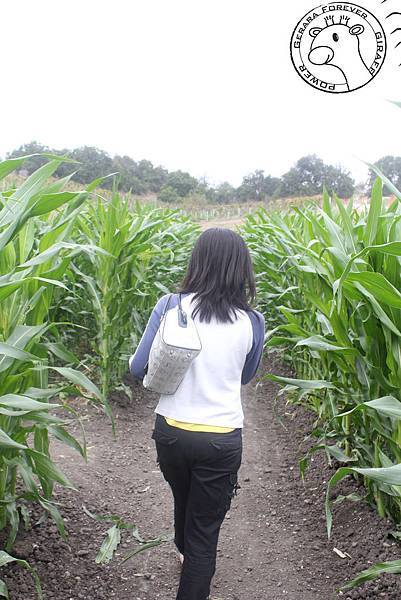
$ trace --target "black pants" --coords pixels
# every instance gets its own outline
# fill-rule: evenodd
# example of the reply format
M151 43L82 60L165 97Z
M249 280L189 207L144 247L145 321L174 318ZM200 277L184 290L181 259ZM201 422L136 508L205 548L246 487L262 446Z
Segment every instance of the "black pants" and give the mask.
M210 593L211 580L215 572L218 539L221 525L231 505L231 500L239 488L237 474L242 460L242 428L228 433L214 433L189 431L170 426L161 415L156 415L155 427L152 436L156 445L158 463L165 479L170 485L174 499L174 509L175 543L178 549L184 556L181 578L176 600L206 600Z

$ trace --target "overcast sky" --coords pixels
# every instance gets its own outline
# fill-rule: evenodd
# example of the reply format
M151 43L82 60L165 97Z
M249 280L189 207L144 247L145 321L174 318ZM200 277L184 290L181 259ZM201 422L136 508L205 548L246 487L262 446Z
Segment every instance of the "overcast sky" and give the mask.
M258 168L279 177L302 155L313 153L334 164L340 163L352 170L358 180L366 175L362 160L373 161L386 154L401 154L401 110L385 100L401 100L401 47L393 49L401 34L389 36L389 53L380 74L367 86L353 93L334 95L317 91L302 81L292 66L289 50L292 31L302 16L318 4L318 0L119 0L21 0L2 4L2 32L0 38L2 65L0 155L33 139L55 148L94 145L112 154L128 154L136 160L146 158L171 170L184 169L198 177L204 176L213 184L227 180L237 186L244 175ZM396 10L400 0L355 0L376 14L384 24L387 34L401 24L401 16L384 19L391 9Z

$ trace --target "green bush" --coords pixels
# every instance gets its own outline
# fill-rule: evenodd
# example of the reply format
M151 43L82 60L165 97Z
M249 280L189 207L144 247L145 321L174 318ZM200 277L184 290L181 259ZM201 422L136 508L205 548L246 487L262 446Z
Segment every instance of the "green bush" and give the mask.
M177 204L183 201L182 200L182 199L175 189L170 186L166 185L168 186L163 186L159 193L157 197L159 201L171 204Z

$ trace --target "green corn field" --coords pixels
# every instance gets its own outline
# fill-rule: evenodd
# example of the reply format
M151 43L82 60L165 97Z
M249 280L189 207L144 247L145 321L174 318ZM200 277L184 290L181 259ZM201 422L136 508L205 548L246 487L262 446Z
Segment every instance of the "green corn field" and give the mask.
M87 342L85 351L95 359L92 363L94 375L101 385L102 395L106 398L112 386L120 385L132 347L137 343L146 323L146 319L161 293L166 293L183 272L189 248L199 230L198 226L175 211L144 206L137 202L130 208L128 199L124 199L115 191L109 201L98 195L94 202L87 203L77 217L76 224L71 237L78 246L95 246L103 252L78 255L64 281L70 292L65 295L65 289L59 291L55 309L55 318L62 320L74 316L74 323L80 327L70 328L66 336L70 346L76 347L80 338ZM84 327L85 335L81 335Z
M311 452L324 448L328 456L344 464L329 482L326 504L327 528L330 535L332 523L329 496L332 487L349 472L362 473L371 498L376 504L380 515L389 515L399 522L401 515L401 400L400 392L401 366L400 340L401 336L401 295L399 287L401 246L400 239L400 211L397 199L385 210L382 200L382 180L377 177L368 211L359 212L352 209L352 201L346 208L338 198L330 199L326 192L321 210L314 205L297 208L284 215L263 212L248 218L243 230L245 238L252 249L258 277L259 294L270 323L266 348L284 347L286 357L296 371L297 379L287 379L272 375L268 377L285 385L284 390L296 393L297 401L305 404L316 413L317 442ZM301 473L305 470L308 456L301 463Z
M75 449L86 459L85 436L81 442L68 433L66 427L76 416L67 400L78 395L101 405L108 416L112 417L107 398L111 385L115 385L125 368L127 353L138 339L159 294L170 286L181 273L187 253L199 227L173 211L144 208L138 205L131 208L116 192L108 202L92 193L99 181L78 192L64 191L69 178L49 183L49 179L61 161L55 157L15 189L4 190L0 196L0 530L7 531L6 544L0 556L0 565L8 564L21 519L29 525L28 503L37 503L54 519L61 535L65 536L63 517L52 499L55 483L68 487L74 487L50 458L49 445L52 436ZM4 178L24 162L23 158L0 163L0 177ZM149 269L157 275L155 280L149 281ZM40 584L36 576L35 583L40 597ZM0 581L0 591L5 591L5 583ZM23 567L30 568L26 561L20 561Z

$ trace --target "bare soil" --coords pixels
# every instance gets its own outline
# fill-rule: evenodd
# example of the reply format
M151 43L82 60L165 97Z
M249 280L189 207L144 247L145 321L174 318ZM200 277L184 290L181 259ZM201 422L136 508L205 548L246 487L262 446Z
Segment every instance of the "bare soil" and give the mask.
M214 600L276 600L280 598L295 600L367 599L380 598L395 600L401 598L401 576L388 575L348 593L336 594L335 589L363 569L376 562L400 558L400 548L388 535L393 527L364 502L345 502L333 506L333 531L331 539L327 539L324 510L326 482L335 471L327 466L324 454L316 454L303 483L299 475L298 461L313 441L304 439L310 430L313 416L300 406L287 405L282 395L274 402L279 385L260 378L265 373L292 375L274 354L264 358L258 377L242 389L245 416L243 461L239 474L240 489L222 526L212 595ZM121 559L136 543L128 532L123 532L121 544L113 560L107 565L96 565L95 557L109 524L96 522L85 514L82 505L95 514L119 514L127 521L136 523L143 536L149 538L172 530L172 499L170 491L157 466L152 432L157 395L149 392L126 376L135 394L133 403L122 393L114 393L112 403L117 423L117 439L113 439L110 423L105 415L91 405L80 406L80 413L87 417L85 424L90 457L87 464L72 450L57 442L53 443L53 457L76 486L77 491L57 488L57 497L69 534L67 543L62 540L51 520L19 534L14 554L27 559L37 570L41 579L46 600L103 600L115 598L119 600L174 600L181 566L172 542L147 550L121 565ZM9 587L11 600L34 600L31 576L13 564L9 565L0 572ZM336 494L363 491L351 478L338 485ZM333 548L349 554L351 558L340 558ZM38 511L31 509L33 520L37 521ZM79 436L79 428L70 430Z
M225 228L235 230L244 223L246 217L234 217L234 218L222 220L198 221L203 231L204 230L213 227Z

